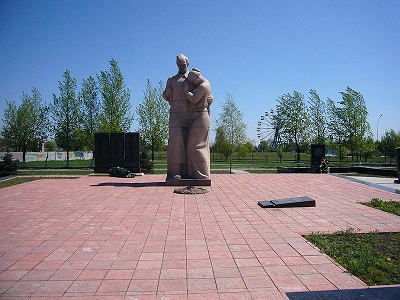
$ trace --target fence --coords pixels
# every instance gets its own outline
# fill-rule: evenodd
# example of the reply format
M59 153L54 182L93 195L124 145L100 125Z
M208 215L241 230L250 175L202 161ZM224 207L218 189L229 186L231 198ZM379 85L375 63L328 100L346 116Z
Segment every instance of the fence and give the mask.
M39 161L67 161L67 152L26 152L26 162ZM89 160L93 158L93 152L75 151L71 151L69 154L69 160ZM22 152L9 152L13 157L13 159L17 159L21 162L23 161L23 157ZM4 156L7 152L0 152L0 160Z

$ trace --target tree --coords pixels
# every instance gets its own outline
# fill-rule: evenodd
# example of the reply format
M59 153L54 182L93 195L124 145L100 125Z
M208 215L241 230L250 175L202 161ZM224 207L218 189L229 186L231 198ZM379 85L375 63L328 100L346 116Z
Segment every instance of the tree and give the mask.
M327 106L329 119L328 123L328 127L332 137L342 145L342 144L351 150L352 155L357 151L363 151L363 145L366 145L366 139L370 138L372 134L370 130L370 126L367 120L368 113L363 96L358 92L348 87L347 87L345 92L339 92L342 96L342 101L338 102L337 106L334 101L328 98Z
M168 103L162 96L164 88L162 81L159 82L159 86L153 88L150 80L147 80L146 88L144 92L144 96L143 103L139 104L135 111L139 117L138 121L139 125L139 132L145 148L151 148L151 157L154 161L154 151L159 151L164 150L168 137L168 131L169 109Z
M14 102L6 102L6 108L4 112L3 125L1 130L1 134L6 141L12 146L18 149L21 149L23 154L23 164L25 167L26 157L26 153L29 147L40 142L40 143L46 139L48 131L48 107L44 104L42 104L42 99L39 91L35 87L32 90L32 96L30 96L24 92L21 98L22 102L18 108Z
M59 81L59 86L60 96L58 97L53 93L53 103L51 107L52 114L55 125L55 140L56 144L67 152L67 169L69 166L69 153L72 149L76 148L79 135L79 122L81 118L80 113L80 104L75 91L77 86L75 78L71 77L69 69L64 72L62 82Z
M326 138L326 117L325 104L320 98L320 97L315 90L311 89L309 93L310 93L309 100L309 106L308 106L310 121L310 127L311 139L313 143L320 144L325 144Z
M309 131L308 131L310 122L304 97L301 93L294 91L293 95L285 94L279 97L277 107L277 113L274 117L281 127L280 128L281 138L287 142L294 145L297 156L297 161L300 162L300 152L301 150L300 145L304 142L308 141L309 135Z
M227 92L225 98L225 102L222 107L222 112L221 112L217 121L217 125L220 129L221 133L225 140L224 143L225 143L224 147L227 154L229 154L230 160L230 174L232 171L232 154L237 151L241 145L247 143L246 129L246 125L243 120L243 115L241 111L237 107L232 94Z
M260 152L266 152L271 150L271 146L270 145L267 141L263 140L261 140L257 148L257 151Z
M378 143L377 147L379 152L381 152L385 157L385 163L386 161L386 157L389 157L391 162L396 155L396 148L400 146L400 132L396 134L396 132L392 129L390 130L385 132L385 133L381 139Z
M80 123L81 139L85 149L90 151L94 151L95 145L94 137L96 132L99 132L100 126L100 101L98 97L98 91L97 84L95 80L91 75L89 78L84 80L83 79L82 88L79 94L79 101L81 106Z
M241 144L238 148L238 152L239 156L243 159L245 158L246 154L252 152L254 148L253 143L249 141L245 142L247 143Z
M280 162L281 164L282 160L284 153L284 149L280 147L277 149L277 154Z
M113 58L110 62L110 68L109 72L105 71L101 71L100 75L98 76L99 88L102 98L102 106L100 116L100 128L101 132L125 132L129 130L133 120L133 114L131 114L130 95L130 90L125 85L124 78L116 61Z
M227 138L222 126L217 126L215 130L216 133L215 137L215 141L212 148L213 148L214 151L220 153L225 156L224 157L225 161L229 160L228 159L230 154L230 150L229 146L227 142Z

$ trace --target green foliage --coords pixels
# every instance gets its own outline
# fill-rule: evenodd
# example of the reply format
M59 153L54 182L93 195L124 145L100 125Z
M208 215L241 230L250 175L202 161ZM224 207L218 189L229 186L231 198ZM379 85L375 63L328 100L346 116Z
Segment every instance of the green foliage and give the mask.
M353 154L356 151L363 151L368 150L369 144L365 141L372 136L369 123L367 122L368 113L363 96L358 92L348 87L345 92L339 92L342 96L342 101L338 102L338 107L335 102L328 98L327 106L329 118L328 127L332 138L336 141L350 149Z
M44 147L45 151L52 152L50 151L55 151L56 147L56 146L55 142L51 141L47 141L44 143Z
M146 151L142 151L140 154L140 167L142 172L148 174L154 174L154 164L153 162L148 155Z
M230 146L227 141L227 138L225 132L222 127L223 126L216 126L218 127L214 130L216 131L215 141L212 147L212 151L220 153L224 155L225 161L227 161L232 151L231 147Z
M69 70L66 70L63 75L63 82L59 81L59 88L60 96L53 95L53 102L51 106L52 115L54 122L55 140L56 144L67 152L67 167L69 164L69 152L72 150L79 150L79 135L80 107L79 100L76 95L76 79L72 77Z
M311 142L317 144L325 144L326 138L326 123L327 125L326 116L326 111L325 104L320 98L320 97L315 90L311 89L310 91L309 102L308 111L309 109L310 126Z
M400 233L381 233L355 234L352 229L347 231L341 231L334 234L326 235L315 233L304 237L315 245L323 252L330 256L344 267L351 273L360 278L369 285L379 285L400 284Z
M32 88L32 96L30 96L24 92L21 98L22 102L20 106L18 106L13 102L6 101L6 108L4 112L3 125L0 132L3 137L7 142L7 143L23 152L23 162L25 162L25 155L29 148L29 147L42 141L47 137L48 125L48 107L42 104L42 99L39 92L36 88Z
M300 92L294 91L293 95L289 94L285 94L279 97L276 109L277 113L274 117L277 124L280 124L280 134L282 141L283 141L289 144L293 144L297 155L297 160L300 161L300 154L301 150L300 145L304 142L309 141L309 137L310 119L307 110L306 104L304 100L304 97Z
M1 181L0 182L0 189L3 188L12 186L28 182L41 179L42 178L36 177L17 177L9 180Z
M384 201L378 198L373 198L370 202L362 203L360 203L383 211L384 211L400 216L400 202L394 201Z
M13 160L12 158L12 154L8 153L6 153L0 162L0 177L8 176L11 175L15 175L17 172L18 165L19 161L17 160Z
M79 94L79 100L81 108L80 122L80 139L82 147L82 150L94 151L94 147L95 143L94 138L96 132L99 132L100 124L100 113L99 109L100 105L100 101L98 97L98 91L97 84L94 78L91 75L88 79L84 79L83 81L81 90Z
M237 153L238 152L239 157L243 158L249 153L253 151L253 144L249 141L243 144L239 145L238 149Z
M282 157L283 159L284 152L283 148L278 148L277 150L277 154L279 158L279 161L282 162Z
M168 139L168 121L169 111L168 102L163 99L162 95L164 88L163 84L160 80L158 87L152 87L151 81L147 80L146 88L144 92L144 96L143 103L139 104L136 110L138 116L139 130L140 135L143 146L147 149L151 149L152 154L152 158L154 161L154 152L164 150Z
M263 140L262 139L257 147L257 151L260 152L264 152L271 151L271 147L268 143L267 141Z
M400 147L400 132L396 133L392 128L390 131L386 131L381 140L377 143L377 147L378 151L382 153L385 157L388 157L392 160L396 155L396 148Z
M240 146L247 142L246 129L246 125L243 120L243 115L241 111L237 107L232 94L227 92L225 98L225 102L222 107L222 111L219 116L217 122L216 143L215 141L216 148L220 150L224 154L226 158L228 157L232 158L232 154L238 151Z
M124 79L116 60L112 59L110 62L110 68L109 72L103 70L98 77L99 88L102 99L102 106L100 116L100 132L128 132L134 118L131 112L130 97L130 90L125 86Z

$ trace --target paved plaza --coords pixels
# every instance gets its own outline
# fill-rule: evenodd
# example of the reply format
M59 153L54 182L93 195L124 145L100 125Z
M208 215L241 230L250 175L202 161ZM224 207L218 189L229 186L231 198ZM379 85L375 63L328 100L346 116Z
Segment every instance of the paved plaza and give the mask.
M332 232L353 228L361 232L379 231L384 232L400 232L400 217L359 204L375 198L400 201L400 194L336 176L323 174L214 174L207 194L185 195L172 193L175 187L164 185L165 175L148 175L131 178L116 178L104 176L86 176L75 179L45 179L0 189L0 299L208 299L316 299L317 292L329 291L329 293L364 289L368 287L305 240L302 236L313 232ZM292 208L260 208L257 201L296 197L306 196L316 200L316 207ZM368 288L367 291L378 291L387 289Z

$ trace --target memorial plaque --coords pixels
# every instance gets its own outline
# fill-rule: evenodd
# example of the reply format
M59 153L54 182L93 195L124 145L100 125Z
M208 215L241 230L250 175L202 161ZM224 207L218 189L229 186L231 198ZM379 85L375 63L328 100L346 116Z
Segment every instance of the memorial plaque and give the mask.
M124 133L110 133L110 166L113 167L125 167L125 148L124 137Z
M119 167L128 169L132 173L140 173L140 164L139 133L95 133L95 162L94 173L108 173L112 167Z
M311 172L315 173L320 172L320 168L319 167L321 163L321 161L325 156L325 145L323 144L312 144L311 147Z
M95 136L95 153L94 151L95 159L95 165L94 172L97 173L107 173L109 170L110 162L109 141L109 133L96 133Z
M258 205L263 208L277 208L298 207L313 207L316 205L315 200L309 197L305 196L301 197L288 198L273 200L268 201L268 200L260 201L259 200Z
M136 173L140 172L140 161L139 140L139 133L133 132L131 133L126 133L125 136L125 168L129 169L132 172L136 172Z

